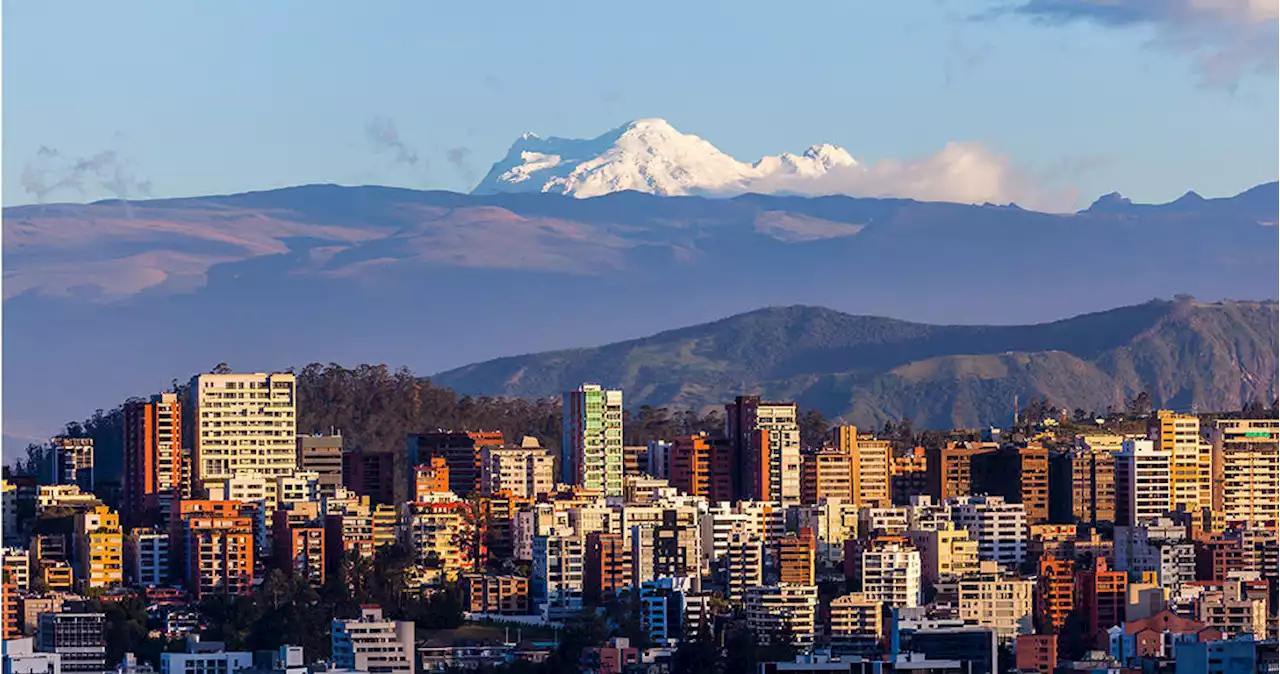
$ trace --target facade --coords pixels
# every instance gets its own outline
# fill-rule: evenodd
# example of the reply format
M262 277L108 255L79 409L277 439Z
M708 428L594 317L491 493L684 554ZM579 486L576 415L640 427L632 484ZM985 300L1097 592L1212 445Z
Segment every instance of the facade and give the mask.
M470 574L462 578L462 585L469 612L505 615L521 615L528 614L530 609L530 596L529 579L521 576L510 575Z
M596 605L607 601L633 585L633 563L631 546L622 534L595 531L587 534L586 539L583 598L588 603Z
M950 503L953 521L960 527L967 529L970 536L977 541L979 559L993 561L1003 566L1014 567L1021 565L1026 558L1028 538L1028 529L1022 504L1007 504L1002 497L995 496L973 496Z
M413 467L414 481L413 500L423 502L431 499L433 495L449 493L449 475L447 462L443 457L435 456L430 458L430 462L426 464L420 464Z
M1127 573L1110 569L1106 558L1100 558L1095 561L1095 568L1081 570L1076 573L1076 585L1075 590L1084 624L1086 638L1093 638L1100 647L1107 643L1107 630L1113 626L1124 624L1126 617L1127 595Z
M550 452L536 445L511 448L501 448L493 446L484 446L481 451L481 495L488 496L507 492L512 496L522 498L535 498L539 495L551 492L554 487L553 457Z
M896 608L906 608L920 606L921 572L920 555L917 550L895 543L889 543L864 552L861 559L861 587L863 596L868 600L881 602Z
M785 536L778 540L776 556L780 583L794 585L815 585L816 571L816 540L813 530L807 527L801 527L797 533Z
M927 584L932 585L943 581L956 579L977 572L979 568L978 542L970 537L967 529L958 528L948 521L945 526L934 530L907 531L902 534L911 541L913 546L921 554L922 576Z
M279 569L292 572L300 578L305 579L314 587L318 588L324 585L327 566L326 561L325 528L319 520L305 517L303 521L295 521L290 510L278 509L273 514L273 548L272 563Z
M391 452L369 451L362 449L353 449L342 452L342 468L343 486L361 497L368 497L373 504L393 506L408 499L412 494L412 490L402 498L397 492L396 455Z
M1170 456L1170 483L1171 501L1170 510L1182 510L1186 512L1197 512L1211 507L1211 454L1209 444L1202 441L1198 416L1178 414L1168 410L1159 410L1148 418L1148 435L1155 449Z
M481 473L481 452L487 446L503 447L505 443L503 433L496 431L463 432L447 431L409 435L407 459L409 465L429 464L431 457L438 456L445 459L449 470L449 491L463 498L480 489ZM396 502L401 502L408 499L408 495L395 491ZM412 488L411 476L405 480L407 485Z
M214 511L186 513L181 520L183 566L188 590L198 601L213 594L246 594L252 587L254 563L254 527L252 518L238 514L238 502L219 502L229 504Z
M1002 496L1007 503L1022 504L1028 524L1038 524L1049 520L1049 471L1048 450L1038 444L1025 447L1006 446L992 451L975 454L971 458L972 493Z
M606 390L595 384L583 384L578 390L564 393L563 405L562 482L600 491L609 496L622 496L624 468L623 463L622 391Z
M126 568L130 582L141 587L156 587L168 584L170 577L170 562L169 539L167 532L150 528L136 528L130 531L126 544Z
M325 435L297 435L297 465L299 470L317 473L320 492L328 497L336 494L337 489L343 486L343 470L342 457L344 444L341 434Z
M910 503L912 497L928 494L927 465L927 456L923 447L914 447L912 453L906 455L893 457L891 467L891 495L895 505L906 505Z
M1039 635L1022 635L1017 637L1015 644L1015 666L1019 672L1035 672L1039 674L1052 674L1057 666L1058 659L1057 638L1056 634L1043 634Z
M1049 456L1050 484L1053 497L1050 503L1050 520L1061 523L1080 522L1096 526L1100 523L1115 523L1116 496L1115 483L1116 478L1115 453L1086 449L1076 449Z
M870 637L878 639L882 637L884 628L882 619L883 607L882 602L869 599L862 593L851 593L833 599L830 606L830 633L833 638L852 637Z
M964 579L959 582L958 591L960 616L967 624L975 624L993 629L1002 642L1011 643L1017 636L1032 634L1034 630L1032 615L1035 581L1012 578L987 578Z
M1276 528L1280 520L1280 421L1270 420L1218 420L1212 436L1212 467L1211 500L1214 511L1222 514L1226 526L1233 527Z
M130 527L145 524L168 525L161 517L167 515L173 498L190 497L182 441L182 421L181 406L176 393L166 393L153 396L148 402L136 401L124 405L124 503L121 514ZM157 515L154 522L148 516L149 512Z
M238 476L253 475L271 478L292 473L297 469L296 426L296 382L293 373L201 374L191 380L191 408L183 430L189 429L194 478L203 487Z
M60 655L62 674L101 674L106 671L106 619L103 613L82 613L61 612L41 614L36 642L38 651Z
M859 435L855 426L842 425L832 429L833 444L850 459L850 492L853 502L860 507L891 507L892 450L889 441L877 440L869 435Z
M756 396L738 396L733 403L725 406L726 435L732 448L733 463L732 472L736 499L777 502L785 506L799 505L801 494L801 470L800 441L795 404L763 402Z
M331 630L332 658L333 665L338 668L376 674L413 674L416 670L416 648L414 623L409 621L392 621L383 619L381 607L373 606L362 606L360 619L351 620L333 620Z
M1063 626L1075 607L1074 563L1070 560L1058 559L1052 556L1044 556L1039 561L1039 570L1035 600L1035 612L1041 633L1057 633Z
M103 506L98 506L90 511L78 514L75 520L75 543L76 577L83 588L105 588L123 583L123 535L118 514Z
M959 445L952 443L945 447L926 450L926 479L928 495L939 502L953 498L968 497L972 492L972 480L971 463L974 455L991 451L995 447Z
M543 616L549 620L560 620L576 614L583 607L583 577L585 553L584 539L569 535L552 535L548 536L535 536L533 540L531 593Z
M1121 453L1116 455L1117 526L1137 526L1144 525L1166 514L1172 509L1171 477L1171 455L1167 452L1156 449L1151 440L1125 440Z
M712 503L733 501L732 463L732 452L729 443L723 438L709 436L705 434L676 438L670 445L662 448L666 458L665 473L671 486L686 494L703 497ZM654 456L654 449L650 448L650 459Z
M816 630L816 621L818 593L816 586L780 584L772 586L758 586L747 589L744 604L748 626L755 635L758 642L767 644L781 641L803 646L813 643Z
M851 457L845 449L833 447L824 447L804 452L801 456L802 470L801 501L807 505L813 505L824 499L840 499L846 502L853 502Z
M95 460L93 439L89 438L77 438L61 436L52 439L50 443L52 458L50 465L53 472L51 476L51 485L76 485L84 492L93 492L95 481L94 464Z

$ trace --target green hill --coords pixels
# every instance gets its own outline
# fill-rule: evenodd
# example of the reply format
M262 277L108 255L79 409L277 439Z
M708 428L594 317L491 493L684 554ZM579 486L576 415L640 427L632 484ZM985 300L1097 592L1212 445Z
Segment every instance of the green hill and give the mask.
M937 326L842 313L818 307L795 306L767 308L708 323L608 345L496 359L437 374L431 380L464 393L526 397L553 395L587 381L624 389L628 406L659 405L699 409L717 405L745 392L793 401L853 423L878 425L887 419L907 418L927 427L974 426L1008 420L1014 398L1046 397L1053 405L1096 411L1122 407L1126 399L1145 389L1157 406L1203 410L1237 409L1254 400L1272 401L1277 391L1277 304L1273 301L1204 303L1181 297L1175 301L1156 301L1044 324L1021 326Z

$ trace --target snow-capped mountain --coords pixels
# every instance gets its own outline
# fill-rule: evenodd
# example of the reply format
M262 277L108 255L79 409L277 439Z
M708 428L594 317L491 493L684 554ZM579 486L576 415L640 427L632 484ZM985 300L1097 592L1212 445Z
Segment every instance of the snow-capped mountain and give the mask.
M754 163L740 162L698 136L681 133L663 119L638 119L590 140L539 137L528 132L515 142L504 159L494 165L472 193L478 194L540 192L587 198L630 189L665 196L700 194L734 194L748 191L754 182L775 177L819 178L835 168L855 167L859 164L841 147L827 144L811 147L800 155L788 153L765 157Z

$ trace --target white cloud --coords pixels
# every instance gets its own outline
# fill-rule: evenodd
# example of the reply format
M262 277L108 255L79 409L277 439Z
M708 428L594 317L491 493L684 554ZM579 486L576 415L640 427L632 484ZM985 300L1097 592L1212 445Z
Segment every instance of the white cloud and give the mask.
M820 176L802 176L791 174L774 174L757 179L747 184L747 191L765 193L789 193L810 196L837 194L865 197L895 197L931 201L1004 204L1012 202L1035 210L1058 211L1072 210L1077 203L1075 190L1051 188L1043 177L1015 167L1009 158L978 143L968 142L950 142L941 150L928 156L904 159L884 159L871 164L833 167Z
M1241 77L1248 73L1273 74L1276 70L1279 45L1277 23L1280 18L1280 0L1026 0L1005 11L1055 22L1086 21L1113 27L1148 25L1157 31L1157 45L1189 54L1194 59L1205 84L1233 90Z

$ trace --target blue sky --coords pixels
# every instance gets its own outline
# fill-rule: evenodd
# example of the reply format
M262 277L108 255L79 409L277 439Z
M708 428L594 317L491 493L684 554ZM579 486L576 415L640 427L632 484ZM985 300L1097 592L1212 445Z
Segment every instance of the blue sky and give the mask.
M1261 23L1242 26L1240 16L1197 14L1203 0L1168 0L1167 4L1120 0L1102 7L1097 0L1034 0L1020 2L810 2L787 5L757 2L419 2L247 1L138 3L122 2L6 2L3 13L3 200L7 206L38 200L23 184L23 171L49 147L68 163L109 152L130 195L176 196L243 191L318 182L467 190L523 131L573 137L594 136L635 117L662 117L745 161L829 141L868 161L930 155L951 141L975 142L1003 155L1031 181L1072 192L1081 205L1113 189L1143 201L1171 200L1190 188L1209 196L1232 194L1277 176L1278 111L1273 16L1264 7ZM373 120L386 120L419 161L411 165L377 149L367 133ZM49 191L48 202L107 198L112 192L95 179Z

